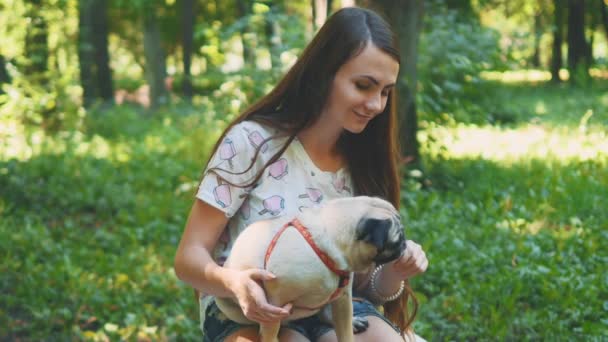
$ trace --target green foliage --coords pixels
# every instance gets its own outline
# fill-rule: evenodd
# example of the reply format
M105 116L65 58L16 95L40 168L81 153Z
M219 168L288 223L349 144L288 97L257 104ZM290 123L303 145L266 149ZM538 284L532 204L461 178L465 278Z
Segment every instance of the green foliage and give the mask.
M81 131L40 137L34 134L25 146L0 145L0 275L0 340L199 340L197 307L190 289L173 276L172 260L207 154L226 123L224 114L233 112L229 102L213 101L195 108L183 105L162 108L157 117L143 117L136 107L123 106L96 113L86 113ZM425 173L412 172L404 184L402 212L409 238L422 243L431 261L428 272L412 281L422 305L415 326L419 334L430 340L520 340L587 340L605 340L608 282L603 270L608 261L606 228L608 199L605 193L608 183L608 145L591 144L595 155L565 156L557 150L554 156L537 157L532 150L510 159L501 156L500 145L486 144L487 158L457 155L459 135L472 139L465 126L445 127L428 124L423 132L437 139L424 145ZM528 126L543 125L565 140L573 130L581 140L591 139L607 124L605 113L598 111L583 122L572 115L605 103L604 85L565 97L570 88L494 85L497 109L513 105L512 96L522 98L512 130L525 133ZM533 108L539 100L547 104L545 114L534 114ZM482 126L476 129L496 133L500 130ZM451 135L435 132L443 129Z
M421 119L441 119L440 114L454 119L458 121L480 121L485 113L477 104L477 100L481 97L484 84L479 75L482 70L495 69L503 65L499 54L497 33L481 26L476 18L462 17L456 11L450 10L443 6L440 1L431 2L430 10L425 11L425 26L421 36L418 61L419 78L421 87L418 91L418 100Z
M199 1L195 31L194 107L180 103L160 108L153 118L140 107L120 106L85 111L80 106L76 49L77 4L75 0L43 1L39 11L48 24L49 69L34 78L24 71L30 61L23 48L28 25L24 0L4 0L0 5L0 36L7 39L0 49L12 79L0 97L0 293L0 340L199 340L198 311L190 289L175 278L171 262L207 155L225 125L246 106L269 91L305 43L307 2L253 2L251 15L238 19L234 1ZM416 332L430 340L607 340L608 282L604 269L607 262L607 158L606 135L608 96L605 82L593 82L585 87L537 86L521 83L505 84L480 77L482 70L503 68L506 57L499 55L497 33L481 26L468 5L460 15L436 1L427 8L419 55L419 103L426 170L406 178L402 212L407 224L409 237L423 244L432 264L428 273L412 281L422 303ZM177 2L113 0L109 4L112 54L116 88L132 91L142 86L141 11L153 7L158 11L171 74L179 68ZM503 145L487 142L479 155L458 155L459 137L491 136L494 140L546 131L552 152L525 151L512 159L502 150L525 144L517 139ZM238 54L242 28L249 28L257 47L256 63L228 69L226 62ZM266 22L275 22L280 29L280 65L268 66ZM181 74L175 72L175 85L181 84Z
M608 280L602 270L608 259L607 212L601 208L608 207L608 145L604 144L608 114L600 109L608 99L604 96L606 83L583 89L521 83L506 85L492 82L494 109L509 108L516 114L510 128L457 125L449 128L426 122L421 136L433 139L424 139L422 155L426 156L425 176L415 170L405 184L402 213L409 224L410 238L421 242L430 257L430 268L424 276L413 280L413 287L419 291L422 307L416 326L418 333L433 340L605 340L608 326L605 316L608 309ZM542 134L547 137L536 144L528 143ZM500 140L502 132L511 139Z
M172 259L206 156L224 124L210 113L206 115L163 115L159 118L142 120L138 113L127 107L118 107L115 111L102 113L104 119L87 120L87 132L47 138L39 153L26 160L12 159L0 162L0 271L0 291L5 294L0 301L0 339L65 340L75 336L83 340L116 339L132 340L151 338L155 340L196 339L198 334L196 305L191 290L177 280L172 269ZM187 108L172 108L176 112L184 112Z
M75 46L69 43L70 38L76 34L77 18L74 14L76 1L61 1L62 9L56 1L42 1L40 5L36 6L20 1L8 1L6 5L13 10L0 11L0 25L6 33L7 43L0 47L0 54L8 58L7 69L12 82L3 86L4 94L0 96L0 116L19 121L28 125L41 126L49 132L57 131L62 128L71 127L79 120L78 101L78 66ZM48 49L47 63L41 63L39 55L32 56L28 55L24 41L30 26L27 21L34 15L44 19L46 26L37 30L45 29L46 41L37 43L40 50ZM34 62L39 63L37 70L30 69Z
M480 159L464 159L436 162L431 160L428 165L429 181L434 185L433 190L417 191L411 188L406 193L405 215L410 225L410 237L421 241L430 258L429 272L412 283L422 298L422 309L417 323L418 333L436 340L528 340L601 340L608 326L608 321L602 318L606 313L607 279L602 269L608 260L606 225L608 214L602 209L608 205L605 191L608 180L606 169L608 160L605 154L602 161L560 163L537 160L523 161L507 166Z

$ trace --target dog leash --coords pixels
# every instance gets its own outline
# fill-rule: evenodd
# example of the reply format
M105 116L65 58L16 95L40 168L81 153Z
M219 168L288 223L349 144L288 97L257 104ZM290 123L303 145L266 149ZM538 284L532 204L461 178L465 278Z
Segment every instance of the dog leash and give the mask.
M339 277L339 281L337 289L335 290L326 303L316 308L301 307L305 309L316 310L338 297L344 287L348 285L350 280L350 272L348 271L338 269L335 264L334 260L329 257L314 241L310 232L307 228L303 226L299 220L294 219L287 223L276 233L268 247L265 255L264 264L264 269L266 269L269 258L279 238L288 227L293 227L297 229L309 244L324 264L335 274Z

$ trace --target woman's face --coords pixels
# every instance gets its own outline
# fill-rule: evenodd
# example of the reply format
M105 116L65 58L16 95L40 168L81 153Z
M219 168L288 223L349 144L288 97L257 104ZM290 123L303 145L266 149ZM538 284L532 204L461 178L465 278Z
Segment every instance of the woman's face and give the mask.
M353 133L359 133L363 131L369 122L383 111L387 103L388 95L395 85L399 69L399 63L390 55L376 47L372 43L368 43L361 53L349 60L338 69L332 84L327 102L321 114L321 118L329 124L333 124Z

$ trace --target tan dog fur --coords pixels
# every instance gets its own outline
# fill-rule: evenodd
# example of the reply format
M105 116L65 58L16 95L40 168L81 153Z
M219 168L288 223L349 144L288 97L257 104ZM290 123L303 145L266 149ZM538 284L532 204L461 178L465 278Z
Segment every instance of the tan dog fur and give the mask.
M406 246L399 214L390 203L378 198L360 196L327 201L322 207L306 209L296 217L310 232L314 241L335 263L338 269L351 272L364 271L374 264L382 253L389 253L394 260ZM288 303L293 303L292 311L287 320L293 320L313 315L320 310L309 310L301 307L315 308L324 305L338 287L338 277L323 263L309 244L295 228L290 227L282 234L270 256L266 269L278 277L263 283L268 302L277 306L282 306ZM268 246L278 230L295 217L282 217L274 220L259 221L247 227L238 237L224 266L229 268L243 270L253 268L264 269L264 259ZM332 320L339 341L353 342L352 273L351 282L331 304ZM231 320L245 324L253 323L246 318L236 300L232 298L216 298L216 302L221 311ZM369 241L370 237L361 237L376 228L365 224L370 219L383 220L385 233L386 244L391 246L390 251L383 251ZM260 325L261 342L277 341L280 324L271 325Z

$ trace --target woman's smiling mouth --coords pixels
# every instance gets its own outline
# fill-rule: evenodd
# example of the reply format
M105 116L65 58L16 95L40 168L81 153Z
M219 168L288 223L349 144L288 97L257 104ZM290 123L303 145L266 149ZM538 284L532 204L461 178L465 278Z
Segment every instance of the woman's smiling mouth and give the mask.
M353 111L356 115L357 116L360 118L367 120L370 120L374 117L372 116L363 115L355 111Z

